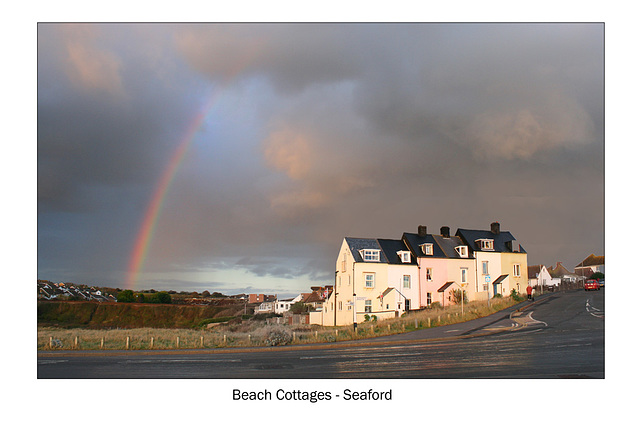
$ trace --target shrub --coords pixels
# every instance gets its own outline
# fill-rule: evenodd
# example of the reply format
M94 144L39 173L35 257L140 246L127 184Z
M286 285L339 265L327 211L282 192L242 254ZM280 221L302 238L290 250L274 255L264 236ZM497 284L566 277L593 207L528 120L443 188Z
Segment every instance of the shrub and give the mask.
M519 295L515 289L512 289L510 296L514 301L519 302L524 300L524 298Z
M117 294L117 302L129 303L135 301L135 298L132 290L125 290Z
M286 329L282 328L275 328L269 332L265 343L269 346L286 345L292 342L292 336L290 332Z

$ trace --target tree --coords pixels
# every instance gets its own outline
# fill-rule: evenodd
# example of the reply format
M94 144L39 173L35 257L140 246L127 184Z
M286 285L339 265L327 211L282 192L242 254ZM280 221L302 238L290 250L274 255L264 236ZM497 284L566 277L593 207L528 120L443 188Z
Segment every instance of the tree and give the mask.
M132 290L125 290L123 291L118 293L117 296L117 301L120 302L126 303L130 303L135 301L134 294Z
M172 299L168 292L160 292L156 294L156 295L158 299L158 302L162 304L170 304L172 303Z
M297 303L292 304L289 311L295 314L299 314L308 312L310 310L309 306L305 304L301 301L295 302Z

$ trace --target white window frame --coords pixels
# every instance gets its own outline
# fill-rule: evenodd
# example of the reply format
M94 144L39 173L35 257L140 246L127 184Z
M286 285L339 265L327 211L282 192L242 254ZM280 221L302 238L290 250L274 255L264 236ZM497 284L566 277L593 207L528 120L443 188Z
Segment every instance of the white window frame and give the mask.
M485 275L489 275L489 261L482 261L482 274Z
M402 282L403 280L403 289L411 289L411 276L409 275L403 275Z
M431 306L432 302L432 296L431 292L428 292L427 295L427 306Z
M364 287L367 289L371 289L375 288L375 273L364 273ZM371 286L367 285L371 282Z
M368 262L376 262L380 261L380 250L374 249L362 249L360 252L363 261Z
M482 250L494 251L494 240L492 239L477 239L476 242L480 248Z
M366 301L365 299L364 312L367 313L372 313L372 300L368 299Z
M423 253L426 255L433 255L433 244L429 243L425 243L420 245L421 248Z
M520 277L521 273L521 271L520 264L514 264L513 267L514 277Z
M461 276L461 284L468 284L468 268L464 267L462 268L460 268Z
M410 253L409 251L398 251L397 253L400 258L402 263L409 263L411 262L411 258Z
M465 258L468 257L468 251L466 246L462 245L463 246L457 246L455 249L460 256Z
M430 282L431 281L433 281L433 273L432 268L428 267L427 269L426 267L425 274L426 280Z

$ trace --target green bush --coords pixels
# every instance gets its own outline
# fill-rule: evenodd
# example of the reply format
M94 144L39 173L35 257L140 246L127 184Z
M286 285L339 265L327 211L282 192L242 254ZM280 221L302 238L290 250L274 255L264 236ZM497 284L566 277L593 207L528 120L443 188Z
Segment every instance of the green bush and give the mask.
M134 294L132 290L126 290L119 292L117 295L117 302L128 303L134 302L135 298Z
M524 299L523 297L519 295L515 289L512 289L510 296L512 300L516 301L517 302L523 301Z

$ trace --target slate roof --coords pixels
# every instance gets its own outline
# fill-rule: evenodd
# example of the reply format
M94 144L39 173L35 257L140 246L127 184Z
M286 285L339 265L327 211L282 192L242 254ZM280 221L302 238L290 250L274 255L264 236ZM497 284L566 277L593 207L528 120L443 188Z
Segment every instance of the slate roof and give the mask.
M440 247L437 241L435 240L433 235L429 234L424 236L420 236L415 233L406 233L406 231L403 235L403 240L406 241L413 254L418 257L443 258L447 257L447 256ZM425 243L429 243L433 244L433 255L425 255L422 251L420 245Z
M459 246L467 246L460 237L456 236L452 236L447 238L440 235L434 235L433 237L437 242L441 249L448 258L460 258L458 259L467 258L474 258L470 252L467 257L461 257L455 248Z
M380 256L380 261L376 261L384 264L388 262L385 255L380 246L377 239L369 238L356 238L346 237L345 239L350 249L355 262L365 262L362 258L359 251L363 249L376 249L381 251ZM369 262L377 262L375 261L366 261Z
M462 238L471 249L473 251L482 251L476 242L478 239L490 239L494 241L494 250L490 252L512 252L506 243L516 240L510 232L506 231L502 231L496 235L489 230L480 230L458 229L456 235ZM526 253L525 249L520 246L520 253Z
M417 265L417 261L413 253L410 258L412 260L408 263L403 263L397 253L399 251L411 251L405 244L402 240L386 239L377 239L379 245L386 258L390 264Z

